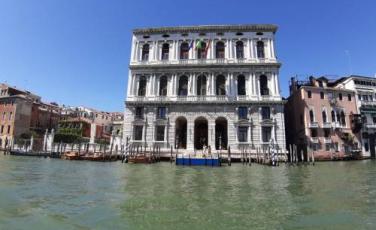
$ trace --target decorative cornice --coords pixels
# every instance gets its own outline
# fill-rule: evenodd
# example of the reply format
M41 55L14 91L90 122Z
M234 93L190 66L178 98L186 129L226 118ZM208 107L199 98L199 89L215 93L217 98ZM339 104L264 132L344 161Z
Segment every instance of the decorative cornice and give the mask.
M148 34L156 34L173 33L208 32L271 32L276 33L278 26L271 24L244 24L242 25L206 25L188 26L166 27L143 28L135 29L133 30L133 34L137 35Z
M225 104L230 105L234 105L238 106L243 105L247 106L258 105L283 105L288 101L284 100L274 101L270 100L266 101L267 100L254 101L248 100L246 101L199 101L201 102L193 101L141 101L143 102L137 101L125 101L125 106L140 105L203 105L208 104L213 105L217 104L218 105L223 105Z

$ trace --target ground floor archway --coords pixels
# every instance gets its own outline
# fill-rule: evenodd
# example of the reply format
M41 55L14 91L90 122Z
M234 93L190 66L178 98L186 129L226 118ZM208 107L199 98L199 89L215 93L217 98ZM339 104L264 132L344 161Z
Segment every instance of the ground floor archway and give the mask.
M194 148L197 149L203 149L204 146L208 146L208 122L204 117L200 117L196 119L194 125Z
M227 128L228 130L228 124L226 119L222 117L218 118L217 118L215 122L215 146L216 150L225 149L227 149L228 141L228 133Z
M187 119L184 117L180 117L176 119L175 128L175 148L178 149L186 149L187 145Z

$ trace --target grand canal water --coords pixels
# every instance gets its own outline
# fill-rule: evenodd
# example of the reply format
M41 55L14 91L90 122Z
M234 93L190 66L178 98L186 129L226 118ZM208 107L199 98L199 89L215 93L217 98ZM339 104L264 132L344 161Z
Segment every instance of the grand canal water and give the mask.
M119 162L107 163L65 161L56 159L7 156L0 155L0 229L376 229L376 161L336 162L322 162L312 166L282 166L274 168L257 165L245 166L234 164L230 167L213 168L195 167L179 167L165 163L150 165L139 165L123 164Z

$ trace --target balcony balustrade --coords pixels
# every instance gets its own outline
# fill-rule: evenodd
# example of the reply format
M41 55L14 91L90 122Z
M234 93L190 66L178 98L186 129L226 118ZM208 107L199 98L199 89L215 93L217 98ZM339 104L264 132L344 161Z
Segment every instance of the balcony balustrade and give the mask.
M323 122L323 126L321 127L326 128L332 128L332 123L330 122Z
M371 129L376 129L376 124L372 123L368 123L364 126L366 126L366 128Z
M324 143L327 144L333 143L332 142L332 141L330 137L325 137L324 139Z
M309 123L309 128L319 128L318 122L314 121Z
M311 137L311 142L316 144L319 143L319 138L317 137Z

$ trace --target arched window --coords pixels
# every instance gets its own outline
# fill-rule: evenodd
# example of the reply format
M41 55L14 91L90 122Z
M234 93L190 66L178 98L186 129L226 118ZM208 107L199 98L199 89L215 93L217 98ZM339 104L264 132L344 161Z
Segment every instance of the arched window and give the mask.
M142 48L142 61L148 61L149 57L149 46L150 48L149 44L144 44Z
M237 83L238 95L246 95L246 84L244 75L239 75L237 78Z
M220 41L216 43L216 58L218 59L225 58L225 46L223 42L221 41Z
M337 111L336 115L337 117L337 122L340 123L341 121L341 117L339 112Z
M269 95L268 82L267 76L263 75L261 75L259 80L260 84L260 87L261 95Z
M216 77L216 95L226 95L226 80L224 76L222 75L220 75Z
M197 82L197 95L201 96L206 95L206 92L207 80L206 76L202 75L200 75L199 77L198 75Z
M168 60L169 58L169 45L168 43L164 43L162 47L162 54L161 59L164 60Z
M236 57L237 59L241 59L244 58L244 46L242 41L237 41L236 44Z
M313 123L314 121L314 114L313 110L310 110L309 112L310 122Z
M167 78L166 76L162 76L160 79L159 91L159 95L162 96L167 96Z
M146 87L147 81L145 76L141 76L139 80L138 96L145 96L146 92Z
M187 42L183 42L180 47L180 59L188 59L189 57L189 46Z
M206 59L206 43L201 41L199 41L196 46L197 50L197 58L200 59Z
M340 114L341 118L341 124L342 126L346 126L346 122L345 115L344 111L341 111L341 116Z
M336 111L332 110L331 114L332 120L332 122L335 122L336 121L336 117L335 112Z
M264 42L260 41L258 41L257 44L257 57L260 58L265 58L264 47Z
M188 77L186 76L182 76L179 78L179 82L178 95L181 96L187 96L188 92Z
M323 123L326 123L327 121L327 115L325 110L323 110L322 113L322 117Z

